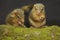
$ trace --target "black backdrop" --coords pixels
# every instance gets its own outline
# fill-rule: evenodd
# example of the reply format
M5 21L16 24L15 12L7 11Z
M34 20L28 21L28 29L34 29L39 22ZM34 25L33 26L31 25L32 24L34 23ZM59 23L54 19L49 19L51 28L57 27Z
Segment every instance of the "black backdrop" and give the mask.
M24 5L37 3L43 3L45 6L46 12L47 24L48 25L60 25L60 0L0 0L0 24L4 24L5 23L5 19L6 17L9 13L10 12L14 9L17 8L19 8Z

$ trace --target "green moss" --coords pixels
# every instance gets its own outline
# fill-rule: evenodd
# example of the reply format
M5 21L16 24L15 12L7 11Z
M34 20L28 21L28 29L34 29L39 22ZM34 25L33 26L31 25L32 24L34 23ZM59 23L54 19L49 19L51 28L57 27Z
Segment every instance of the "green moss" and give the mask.
M51 26L44 28L39 29L37 28L22 28L17 26L5 25L0 25L0 40L60 40L60 27L56 26Z

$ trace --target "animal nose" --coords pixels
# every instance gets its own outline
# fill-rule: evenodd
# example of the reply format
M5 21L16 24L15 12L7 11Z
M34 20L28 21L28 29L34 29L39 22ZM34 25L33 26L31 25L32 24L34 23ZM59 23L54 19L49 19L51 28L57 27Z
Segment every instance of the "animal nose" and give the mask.
M37 10L38 15L40 12L40 10Z

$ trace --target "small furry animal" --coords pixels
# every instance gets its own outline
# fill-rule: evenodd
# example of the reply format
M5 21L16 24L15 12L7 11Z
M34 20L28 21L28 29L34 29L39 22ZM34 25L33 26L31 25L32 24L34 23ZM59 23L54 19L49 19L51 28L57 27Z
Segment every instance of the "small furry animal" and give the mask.
M6 19L6 24L17 26L21 26L25 27L24 22L24 11L21 9L15 9L10 13L9 13Z
M45 23L46 25L46 21L45 10L45 6L41 3L38 3L34 4L34 5L29 15L29 20L31 27L36 28L40 28L44 27Z
M8 14L7 18L6 18L6 24L9 24L9 25L14 25L14 26L23 26L23 27L26 27L26 25L24 25L25 21L24 19L25 19L25 16L27 17L27 20L29 20L29 22L31 26L30 27L34 27L34 28L41 28L44 27L45 24L46 24L46 16L45 16L45 9L44 8L46 7L42 3L36 3L36 4L34 4L34 5L32 4L32 5L26 5L26 6L23 6L21 8L15 9L12 12ZM26 16L25 13L28 13L29 15ZM27 17L28 16L28 17Z
M26 5L24 6L20 7L22 8L15 9L10 13L8 15L6 19L6 24L17 26L24 26L25 27L24 23L25 21L25 12L27 12L27 14L30 9L31 7L32 9L32 5Z

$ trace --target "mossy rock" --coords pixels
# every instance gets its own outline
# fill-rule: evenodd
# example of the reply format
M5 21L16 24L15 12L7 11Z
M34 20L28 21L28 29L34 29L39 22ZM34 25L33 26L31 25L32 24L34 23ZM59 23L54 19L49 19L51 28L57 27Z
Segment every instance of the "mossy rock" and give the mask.
M5 25L0 25L0 40L60 40L60 27L56 26L52 26L44 28L39 29L37 28L22 28L17 26Z

